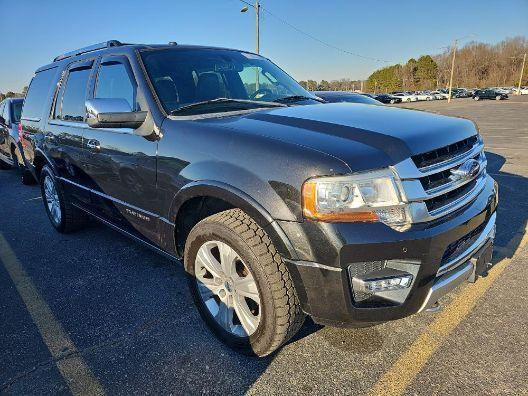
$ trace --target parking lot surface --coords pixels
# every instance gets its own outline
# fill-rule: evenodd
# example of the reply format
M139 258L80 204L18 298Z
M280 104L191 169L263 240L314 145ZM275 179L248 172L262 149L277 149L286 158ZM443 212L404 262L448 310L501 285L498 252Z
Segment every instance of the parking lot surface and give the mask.
M528 95L499 102L464 99L407 104L403 106L455 116L467 117L477 122L485 139L489 173L499 182L500 190L495 260L497 264L488 277L460 288L446 298L443 310L435 314L427 313L374 327L358 329L341 329L317 326L307 320L300 334L276 354L263 359L241 356L224 347L206 328L193 306L182 268L101 225L95 225L74 234L60 235L53 230L45 214L38 186L22 186L15 171L0 171L0 393L15 394L280 394L528 394L526 375L528 371L528 294L524 283L528 276L528 259L525 234L528 211Z

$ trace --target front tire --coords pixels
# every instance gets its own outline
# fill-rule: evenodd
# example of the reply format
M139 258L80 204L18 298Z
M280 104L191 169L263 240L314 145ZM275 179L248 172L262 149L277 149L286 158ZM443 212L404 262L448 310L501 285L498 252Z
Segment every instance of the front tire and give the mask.
M86 214L79 209L75 207L66 199L65 195L55 177L53 172L49 166L45 165L42 170L40 180L41 192L46 212L51 223L56 230L61 233L68 233L81 228L86 224L88 219Z
M203 319L215 335L226 344L239 352L250 355L265 356L273 352L290 339L300 328L305 319L289 273L283 261L265 231L248 215L240 209L231 209L211 216L201 221L191 230L185 245L184 261L186 270L189 275L189 287L195 303Z
M479 101L480 99L480 97L479 96L475 96L474 99L475 101Z
M502 99L500 95L497 95L495 98L495 100L500 101Z

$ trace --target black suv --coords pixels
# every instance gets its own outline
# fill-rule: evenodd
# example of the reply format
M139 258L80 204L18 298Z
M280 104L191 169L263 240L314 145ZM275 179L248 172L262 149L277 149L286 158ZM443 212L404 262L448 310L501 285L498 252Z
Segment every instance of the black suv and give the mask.
M54 62L38 69L29 89L22 115L22 135L28 165L40 183L46 212L58 232L71 232L93 217L170 258L183 259L192 295L203 319L220 339L238 350L262 356L271 353L296 333L306 313L319 323L341 326L362 326L401 318L434 307L438 299L463 281L473 281L488 270L495 229L497 187L487 172L482 139L472 121L389 107L341 103L322 104L270 60L252 53L227 49L181 45L132 45L111 41L58 56Z
M472 95L473 99L477 101L481 99L490 99L501 100L508 99L508 95L504 93L499 92L494 89L482 89L480 90L476 90Z

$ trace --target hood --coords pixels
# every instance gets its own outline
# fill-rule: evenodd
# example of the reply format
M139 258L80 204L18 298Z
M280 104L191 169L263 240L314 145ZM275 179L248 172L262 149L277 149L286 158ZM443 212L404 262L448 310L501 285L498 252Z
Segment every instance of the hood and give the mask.
M395 164L413 155L422 153L454 143L476 134L475 125L469 120L438 115L422 111L410 110L389 107L349 103L335 103L288 107L262 111L241 116L212 119L200 121L252 134L257 134L318 150L342 160L354 171L384 167Z

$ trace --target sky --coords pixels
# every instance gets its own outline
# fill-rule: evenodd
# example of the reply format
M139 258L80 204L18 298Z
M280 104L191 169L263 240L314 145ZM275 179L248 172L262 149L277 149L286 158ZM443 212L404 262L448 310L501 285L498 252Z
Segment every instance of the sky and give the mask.
M356 0L261 0L261 54L271 59L298 80L330 80L343 78L365 79L376 69L390 64L406 62L411 57L442 52L456 38L464 37L461 44L473 40L490 43L496 43L508 37L521 36L528 37L528 0L441 0L436 1L416 0ZM19 91L28 84L35 70L61 53L88 45L113 39L135 43L163 43L174 41L180 43L218 46L255 51L255 15L252 9L245 13L239 12L243 5L239 0L131 0L123 1L109 0L69 1L47 0L0 0L0 92ZM292 25L317 39L310 38L288 25ZM355 56L338 50L334 47L362 56Z

